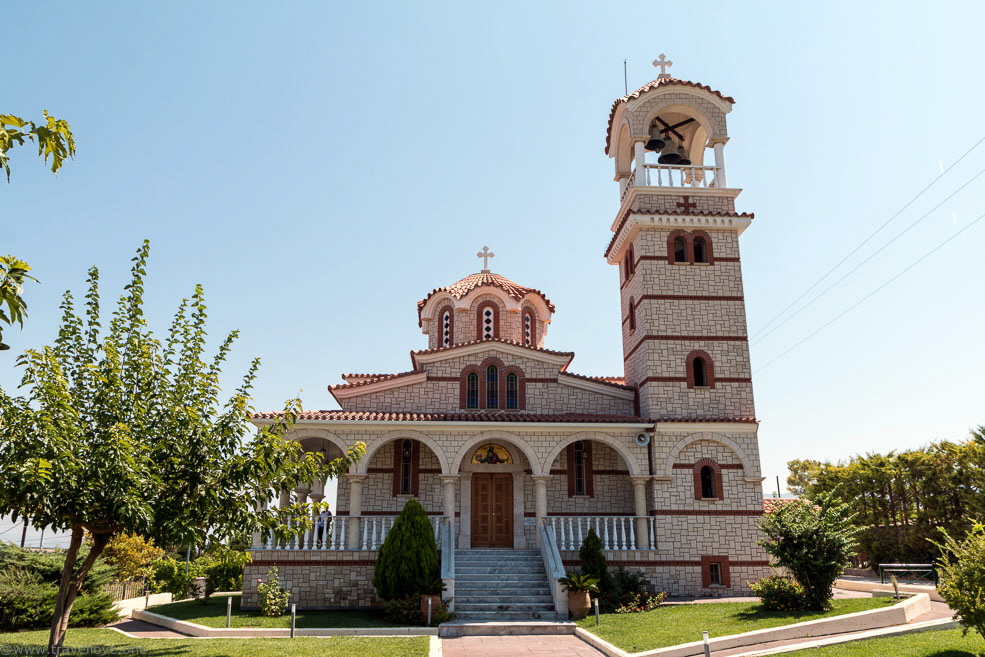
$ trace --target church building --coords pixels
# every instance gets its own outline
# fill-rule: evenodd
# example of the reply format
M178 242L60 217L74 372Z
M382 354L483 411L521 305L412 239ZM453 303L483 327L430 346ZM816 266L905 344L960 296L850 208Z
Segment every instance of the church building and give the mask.
M619 201L602 255L618 272L624 362L605 377L579 375L569 346L550 344L549 331L555 307L546 293L493 271L493 253L483 247L481 270L425 293L415 309L427 346L410 352L410 363L392 373L342 374L343 382L328 388L342 409L302 412L289 437L330 460L359 440L367 445L365 457L340 479L332 518L318 517L309 533L287 544L257 535L244 579L244 607L257 607L256 582L275 564L299 608L371 607L381 604L371 584L376 552L406 501L416 497L430 515L441 554L441 575L459 618L567 618L566 598L555 577L579 568L578 548L591 527L601 538L609 566L644 572L651 590L691 596L748 595L748 583L770 574L767 555L757 544L763 497L738 240L754 216L734 209L740 189L729 185L725 167L726 118L735 100L704 85L671 77L662 54L660 77L612 103L604 151L613 161ZM324 499L324 481L282 495L280 503ZM276 413L257 413L256 425L273 422Z

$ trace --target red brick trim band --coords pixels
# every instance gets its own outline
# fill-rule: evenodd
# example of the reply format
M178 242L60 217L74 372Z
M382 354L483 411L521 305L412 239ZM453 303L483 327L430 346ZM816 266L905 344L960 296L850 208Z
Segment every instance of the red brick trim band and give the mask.
M727 296L705 295L644 295L639 298L639 301L657 300L664 301L662 300L674 301L678 300L685 301L734 301L739 302L744 301L744 296Z
M599 475L622 475L629 476L629 470L608 469L595 469L592 474Z
M748 341L748 336L697 336L675 335L644 335L623 359L627 360L647 341L653 340L666 341L691 341L695 342L710 341L723 341L744 342Z
M428 375L426 380L429 382L449 382L458 383L461 381L461 377L441 377Z
M364 510L361 514L361 516L394 516L399 515L399 510L384 511L376 510ZM443 516L443 511L426 511L426 514L430 516ZM350 516L350 511L346 510L340 510L335 513L336 516Z
M419 474L441 474L442 470L439 468L419 468L418 471Z
M315 566L319 567L326 566L375 566L376 560L359 560L355 561L335 560L328 561L314 560L282 560L275 559L271 560L256 560L249 562L249 565L272 566Z
M639 384L640 388L649 383L687 383L689 378L685 377L648 377L642 380ZM716 377L715 382L718 383L752 383L752 378L734 378Z
M675 509L650 510L650 515L655 516L756 516L756 517L764 515L764 511L760 510L697 510Z
M684 469L691 470L696 467L696 463L674 463L672 466L673 469ZM740 470L745 468L742 464L719 464L720 469L736 469Z
M548 517L572 517L585 516L585 512L552 512L547 514ZM592 512L590 516L601 516L616 517L632 515L630 512L621 512L623 513L615 512Z
M555 383L559 382L557 378L527 378L525 383L535 383L540 384Z
M716 257L716 261L719 262L740 262L740 258L738 257Z
M702 561L669 560L659 561L629 560L608 559L606 563L619 566L646 567L646 566L665 567L702 567ZM771 565L768 561L733 561L729 560L730 567L767 567ZM582 562L576 559L562 559L562 563L567 566L580 566ZM320 562L305 562L308 563L322 563Z

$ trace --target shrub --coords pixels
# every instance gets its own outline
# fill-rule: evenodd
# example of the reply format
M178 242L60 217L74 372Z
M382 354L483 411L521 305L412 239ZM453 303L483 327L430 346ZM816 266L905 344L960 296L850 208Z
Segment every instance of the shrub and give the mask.
M135 534L118 534L107 543L103 555L108 563L115 568L117 581L123 582L134 579L146 579L153 573L152 562L164 555L164 550L154 546L153 542Z
M186 572L186 564L171 557L164 557L151 563L152 572L149 582L149 588L154 593L171 593L176 600L188 598L191 592L195 576L192 572Z
M602 550L602 541L591 527L579 550L579 556L582 562L581 572L597 579L600 595L604 595L613 591L613 582L607 566L606 560Z
M765 535L759 542L774 559L778 566L787 568L803 588L803 608L812 611L823 611L832 597L833 584L849 564L856 547L855 537L860 530L853 525L854 515L848 512L848 505L835 500L832 494L824 494L814 502L797 500L783 505L759 520L759 526Z
M419 593L418 586L421 581L432 581L438 578L438 561L437 548L431 524L423 507L416 499L411 498L406 503L378 551L373 580L373 584L380 598L387 600L398 600Z
M215 591L236 591L242 589L244 567L250 560L249 553L231 549L224 546L213 546L193 563L194 575L206 578L206 591L210 594Z
M384 603L383 619L390 623L409 626L424 626L425 618L421 610L421 603L422 595L414 594L398 599L389 600ZM437 607L432 609L432 625L437 625L450 620L455 616L448 611L447 601L443 601Z
M797 611L804 608L804 589L796 582L788 578L777 576L770 576L749 585L753 594L760 598L762 607L770 611Z
M276 617L283 615L287 608L289 599L291 594L291 590L282 588L279 581L278 570L275 566L267 570L266 574L267 580L258 585L259 604L261 611L265 616Z
M638 613L652 610L661 605L667 596L666 592L662 592L655 595L646 593L638 594L630 594L627 600L619 604L615 609L615 613Z
M0 632L50 628L58 589L57 582L46 581L41 573L24 567L10 566L0 572ZM75 602L69 627L94 627L115 621L118 617L111 595L101 590L80 593Z
M941 550L942 556L939 569L940 579L938 590L950 608L956 612L955 617L963 627L965 635L972 628L985 638L985 568L985 525L976 523L964 539L960 541L953 538L942 529L945 542L937 544Z

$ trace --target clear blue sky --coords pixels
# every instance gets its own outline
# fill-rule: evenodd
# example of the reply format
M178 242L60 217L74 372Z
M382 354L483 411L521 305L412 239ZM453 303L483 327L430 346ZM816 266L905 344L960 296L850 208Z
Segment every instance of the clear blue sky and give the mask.
M985 6L971 2L681 3L486 2L480 3L61 2L9 4L0 54L6 76L0 111L39 118L43 108L70 121L78 140L78 156L54 178L28 148L14 152L12 182L0 184L0 250L29 260L42 284L29 286L30 317L23 331L4 332L14 350L50 343L57 329L59 296L66 288L81 292L88 265L101 267L106 301L118 295L134 251L144 237L153 241L147 296L152 324L162 332L179 300L199 281L207 288L213 337L236 327L243 332L227 371L233 383L256 354L264 360L255 405L270 411L301 390L306 408L335 407L325 388L343 373L409 370L409 350L426 345L417 325L416 300L480 268L474 253L487 243L496 254L492 270L544 291L558 307L547 346L577 352L572 371L593 375L622 375L617 272L601 258L619 195L602 143L610 104L623 90L624 57L631 90L656 76L649 62L663 51L674 62L673 75L710 85L735 99L726 151L730 184L745 189L736 206L757 216L741 240L749 323L752 334L984 135L985 64L980 45ZM751 348L766 488L792 458L846 458L855 453L915 447L936 438L960 439L985 419L981 387L985 220L843 318L769 366L764 365L985 211L984 175L808 309ZM901 215L840 271L851 268L985 167L984 144ZM5 352L0 384L10 392L19 380L12 352Z

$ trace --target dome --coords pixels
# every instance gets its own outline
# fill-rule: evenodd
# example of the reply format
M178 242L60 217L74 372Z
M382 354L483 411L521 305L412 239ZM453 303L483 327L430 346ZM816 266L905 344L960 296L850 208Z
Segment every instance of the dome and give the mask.
M418 302L419 315L429 300L436 294L446 292L456 299L461 299L477 288L485 286L495 287L506 292L508 296L518 301L531 294L539 296L544 302L552 314L555 310L555 306L542 292L536 289L522 286L503 276L490 272L480 272L468 276L450 285L432 290L426 298Z

